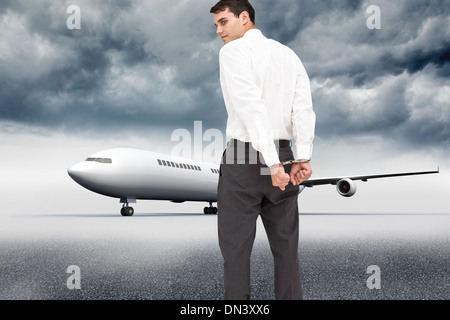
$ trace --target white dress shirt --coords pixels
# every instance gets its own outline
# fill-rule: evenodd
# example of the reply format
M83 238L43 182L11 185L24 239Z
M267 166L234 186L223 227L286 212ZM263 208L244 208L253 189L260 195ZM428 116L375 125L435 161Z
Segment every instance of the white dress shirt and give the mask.
M295 160L303 159L310 160L312 155L315 121L315 114L313 110L309 78L301 61L292 50L276 41L265 38L259 29L249 29L242 38L232 41L223 46L220 51L220 80L228 116L226 134L228 139L234 138L246 142L251 142L254 149L261 153L267 166L271 166L280 163L274 140L295 140Z

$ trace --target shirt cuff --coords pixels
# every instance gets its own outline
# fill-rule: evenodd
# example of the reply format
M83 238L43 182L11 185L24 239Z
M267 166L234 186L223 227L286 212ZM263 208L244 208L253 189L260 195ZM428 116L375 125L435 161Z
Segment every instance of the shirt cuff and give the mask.
M271 144L273 145L268 145L268 146L264 148L260 151L264 159L265 164L269 167L271 167L280 163L279 156L277 152L275 144Z
M312 145L296 145L296 151L295 155L296 155L295 159L298 159L311 160L312 154Z

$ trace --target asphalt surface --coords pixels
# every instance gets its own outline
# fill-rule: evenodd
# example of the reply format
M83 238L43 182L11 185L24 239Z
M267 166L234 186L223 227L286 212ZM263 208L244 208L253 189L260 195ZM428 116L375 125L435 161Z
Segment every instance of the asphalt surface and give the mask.
M216 227L217 217L212 215L194 214L136 214L132 217L122 217L116 214L48 215L23 215L0 217L0 300L219 300L223 298L222 258L217 243ZM450 215L334 215L300 215L300 266L305 300L450 300ZM252 300L273 300L273 262L264 230L260 221L252 255ZM378 267L378 272L367 272L370 266ZM376 283L379 288L368 288Z

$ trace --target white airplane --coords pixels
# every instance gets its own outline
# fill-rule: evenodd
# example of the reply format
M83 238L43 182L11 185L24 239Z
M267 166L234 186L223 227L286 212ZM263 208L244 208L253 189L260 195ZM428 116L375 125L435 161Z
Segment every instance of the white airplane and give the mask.
M94 154L82 162L73 165L67 170L70 177L82 186L94 192L119 199L122 204L121 215L131 217L134 213L134 209L128 205L139 200L167 200L177 203L188 201L208 202L210 206L204 208L204 214L216 214L218 209L211 204L217 201L217 186L219 174L219 165L142 150L123 148L116 148L102 151ZM352 197L356 191L355 180L360 180L365 182L370 179L390 177L439 173L439 168L435 171L412 172L374 175L310 179L300 184L299 193L306 187L328 184L335 185L339 194L345 197Z

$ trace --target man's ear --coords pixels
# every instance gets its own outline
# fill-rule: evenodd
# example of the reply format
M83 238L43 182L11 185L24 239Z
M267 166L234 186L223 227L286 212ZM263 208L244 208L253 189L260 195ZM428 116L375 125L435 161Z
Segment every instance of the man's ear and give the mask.
M246 25L250 20L249 13L247 11L243 11L240 15L240 19L243 25Z

